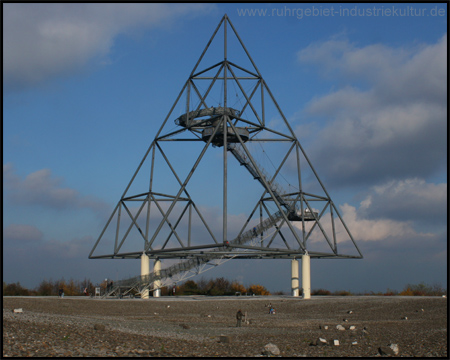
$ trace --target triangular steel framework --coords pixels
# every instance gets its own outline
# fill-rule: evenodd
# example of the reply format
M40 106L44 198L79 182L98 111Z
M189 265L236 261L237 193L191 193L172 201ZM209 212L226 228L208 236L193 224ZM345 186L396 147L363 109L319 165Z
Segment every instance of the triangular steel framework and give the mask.
M287 120L227 15L224 15L167 115L91 251L88 258L108 258L113 259L140 258L143 253L154 259L189 259L162 271L171 277L176 267L186 271L199 264L227 258L297 258L305 254L315 258L363 258L361 253L348 228ZM228 184L240 173L238 182L251 181L258 193L256 197L239 196ZM223 33L223 60L202 66L213 43L217 45L219 32ZM245 211L233 216L233 225L229 220L229 200L241 201ZM230 32L247 67L236 64L230 49ZM221 228L216 220L211 220L210 209L217 205L216 195L221 196ZM269 171L258 162L259 148L265 157L268 153L277 160L270 161L273 168ZM288 191L280 185L285 179L289 185ZM232 166L234 178L228 174ZM234 91L238 100L229 95ZM208 163L207 167L200 168L203 163ZM345 253L341 252L341 243Z

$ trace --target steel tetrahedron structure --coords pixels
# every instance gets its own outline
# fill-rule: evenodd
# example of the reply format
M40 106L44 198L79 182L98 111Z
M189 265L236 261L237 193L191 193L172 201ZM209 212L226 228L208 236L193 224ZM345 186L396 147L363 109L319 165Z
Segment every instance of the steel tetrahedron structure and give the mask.
M130 286L136 281L149 287L157 279L159 286L181 274L198 274L202 267L231 259L272 258L294 259L306 254L314 258L363 258L361 253L337 207L332 200L280 107L227 15L225 15L215 30L125 190L89 255L90 259L141 259L142 255L159 260L171 259L171 265L149 274L145 281L138 277L121 283Z

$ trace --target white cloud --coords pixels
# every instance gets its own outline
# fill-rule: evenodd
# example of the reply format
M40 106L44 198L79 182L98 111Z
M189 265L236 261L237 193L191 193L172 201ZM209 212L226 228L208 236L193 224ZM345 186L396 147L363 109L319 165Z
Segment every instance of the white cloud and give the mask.
M360 218L357 214L357 209L349 204L345 204L340 207L345 222L351 231L351 233L355 241L380 241L387 240L391 238L404 238L413 236L417 236L417 234L412 227L410 223L388 219L375 219L377 220Z
M423 99L424 93L430 93L429 99L441 101L446 99L445 94L447 90L445 76L447 69L447 34L444 34L436 44L424 44L419 46L392 48L379 43L360 47L346 39L338 40L334 39L320 43L314 43L298 52L298 60L303 63L313 63L321 67L327 74L358 81L365 80L377 85L378 95L392 100L409 96L414 96Z
M447 221L447 183L438 184L428 183L423 179L414 178L403 180L393 180L380 185L374 186L363 202L361 202L361 209L366 217L375 218L386 217L399 220L407 220L426 223L436 225L445 226Z
M362 242L381 242L385 243L389 242L392 247L396 247L398 243L411 238L417 239L418 238L426 239L435 236L435 234L429 233L422 233L415 230L412 221L403 221L387 218L379 218L373 219L369 218L365 218L361 209L370 206L366 200L357 208L346 203L340 207L340 213L344 221L357 245ZM349 243L350 239L345 229L336 217L335 221L336 237L336 242L339 244ZM321 224L331 241L332 238L332 229L331 220L329 214L325 214L321 220ZM312 244L325 243L325 239L320 231L315 230L311 235L308 241Z
M7 240L18 241L22 244L23 242L38 241L43 240L43 233L37 228L33 226L22 224L11 224L3 229L3 238Z
M208 4L192 4L120 3L90 3L68 4L59 3L37 4L28 3L22 4L9 3L3 6L3 66L4 86L8 89L16 89L35 84L53 77L67 74L78 70L91 59L97 56L103 56L108 53L117 35L139 29L157 26L166 27L182 17L199 15L210 11L215 6Z
M352 236L356 243L361 242L377 242L388 243L394 247L401 243L413 239L417 241L435 239L438 233L443 231L446 225L447 191L447 184L433 184L427 183L422 179L413 178L405 180L390 181L378 186L372 187L357 207L347 204L340 206L340 213ZM350 238L337 217L335 223L337 243L349 242ZM332 238L332 228L330 215L328 211L321 219L321 224L330 238ZM309 241L315 244L326 241L320 231L316 230L312 234ZM433 224L434 232L427 232L417 226L419 224Z
M300 62L315 62L321 67L341 78L345 85L341 88L329 94L311 101L306 111L311 121L316 117L327 118L327 124L318 134L311 150L313 164L319 168L319 173L328 176L327 183L333 182L342 185L350 185L356 183L374 184L380 181L396 178L424 177L443 170L446 162L447 105L446 34L437 43L413 48L392 48L377 44L359 48L347 41L331 40L323 43L311 45L298 53ZM361 89L361 81L367 84Z
M16 204L27 205L37 205L50 208L57 209L89 208L95 211L103 212L107 206L103 201L92 197L80 195L76 190L61 186L63 183L63 179L53 177L50 169L42 169L27 175L23 180L16 174L12 163L3 164L4 195Z

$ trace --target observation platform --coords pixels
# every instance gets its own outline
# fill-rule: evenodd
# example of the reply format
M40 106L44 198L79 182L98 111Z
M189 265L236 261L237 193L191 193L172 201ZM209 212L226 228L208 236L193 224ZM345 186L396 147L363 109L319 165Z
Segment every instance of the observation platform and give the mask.
M240 143L237 135L238 134L244 143L249 139L249 132L247 129L240 127L235 127L236 133L232 127L227 127L227 143ZM217 131L212 142L213 145L218 146L223 146L224 133L223 128L217 129ZM207 127L202 132L202 141L208 142L214 132L214 127Z
M288 220L293 221L314 221L317 217L318 219L318 214L319 213L315 212L314 213L307 210L307 211L304 212L304 216L303 217L300 211L293 211L289 212L288 216Z
M231 119L236 119L240 114L238 110L232 108L218 107L210 107L212 108L199 109L182 115L175 120L175 124L190 129L202 129L202 139L204 142L208 142L214 133L215 128L222 117L226 115ZM228 143L239 143L238 135L244 143L249 140L249 132L247 128L241 127L237 127L233 128L228 125L226 133ZM211 142L213 145L218 147L223 146L224 138L224 130L221 125L217 130L214 137Z
M237 110L232 108L226 107L213 107L209 108L195 110L184 114L179 117L174 121L176 125L182 126L187 128L190 127L206 127L213 126L215 121L221 116L226 115L233 119L240 116L240 112ZM208 117L210 118L198 120L203 117Z

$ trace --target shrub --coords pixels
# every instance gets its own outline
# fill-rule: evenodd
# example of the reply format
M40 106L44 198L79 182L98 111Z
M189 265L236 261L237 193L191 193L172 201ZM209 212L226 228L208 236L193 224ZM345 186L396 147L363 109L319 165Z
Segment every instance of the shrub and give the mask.
M229 295L233 294L234 296L234 293L231 288L231 284L230 281L222 277L218 278L216 278L214 282L216 288L225 295Z
M18 283L13 283L5 285L3 295L6 296L29 296L30 294L29 290L25 288L23 288L20 284L20 282L16 282Z
M260 285L250 285L248 289L247 290L248 293L258 295L271 295L270 293L264 286Z
M327 290L323 289L314 289L316 290L312 290L311 295L327 296L331 295L331 292Z
M339 296L349 296L354 295L349 291L344 290L341 290L334 292L334 295Z
M387 296L393 296L398 295L398 292L396 290L392 290L388 288L384 294L382 295Z
M402 296L413 296L414 294L412 290L408 287L401 292L400 293L399 295Z
M187 280L179 289L179 294L186 295L195 295L199 294L199 291L198 286L196 282L192 280Z
M447 295L447 290L443 288L440 284L435 283L435 284L432 285L432 290L430 295L434 296L438 296Z
M277 291L276 293L275 291L273 295L285 295L287 294L283 291Z
M426 284L422 282L423 283L415 284L407 284L404 289L399 295L404 296L440 296L444 295L448 292L439 285L441 284L435 284L432 286Z
M84 295L83 290L87 288L89 294L94 294L94 286L90 280L86 278L82 281L75 280L71 279L68 283L63 278L58 280L53 281L52 279L48 280L46 279L42 280L40 284L36 287L35 291L36 295L43 296L55 296L59 294L59 289L62 288L66 296L80 296ZM101 287L105 287L106 283L102 281Z
M56 292L54 295L53 290L53 284L50 282L46 280L43 280L40 284L37 289L37 294L40 296L47 296L56 295Z
M236 281L233 281L231 284L231 289L233 293L240 292L242 294L243 294L247 291L246 290L245 286L240 283Z

